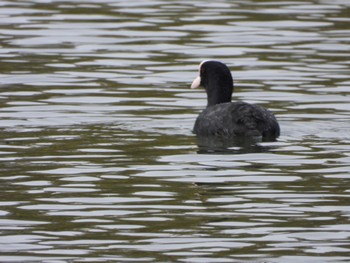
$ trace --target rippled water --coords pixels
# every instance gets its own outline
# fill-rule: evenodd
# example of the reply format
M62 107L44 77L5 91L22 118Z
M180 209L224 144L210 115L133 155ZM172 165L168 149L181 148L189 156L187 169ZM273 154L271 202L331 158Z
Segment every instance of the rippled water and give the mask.
M350 2L346 0L276 1L241 0L200 1L131 1L117 0L73 1L23 0L19 1L0 1L0 138L1 203L0 214L0 261L7 262L294 262L348 262L350 258L350 88L349 58L350 42ZM239 145L217 151L217 142L200 142L191 132L195 118L206 103L204 91L188 89L201 60L214 57L228 64L232 70L236 85L234 99L261 104L273 110L281 125L282 135L277 142Z

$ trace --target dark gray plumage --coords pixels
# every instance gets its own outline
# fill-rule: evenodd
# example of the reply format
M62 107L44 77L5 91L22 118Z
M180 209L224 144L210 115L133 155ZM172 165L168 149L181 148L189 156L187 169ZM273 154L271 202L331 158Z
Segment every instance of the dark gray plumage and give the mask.
M231 98L233 90L233 82L231 73L225 64L218 61L203 61L200 65L200 75L193 82L191 88L195 88L201 86L206 89L208 103L207 108L202 111L197 118L194 127L193 132L198 135L205 136L217 136L228 137L239 136L260 137L271 140L277 138L280 134L280 127L273 113L261 106L242 102L231 102Z

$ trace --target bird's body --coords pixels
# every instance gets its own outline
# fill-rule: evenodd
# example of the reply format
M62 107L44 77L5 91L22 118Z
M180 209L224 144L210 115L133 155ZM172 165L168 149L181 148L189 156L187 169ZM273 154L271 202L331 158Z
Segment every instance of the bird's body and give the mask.
M279 127L273 114L268 110L258 105L245 103L246 102L235 102L233 103L229 102L227 103L217 104L213 106L209 106L200 113L196 120L193 131L196 135L209 136L213 135L225 137L242 136L258 137L261 136L265 138L275 138L279 136Z
M261 137L265 139L276 139L280 134L280 127L273 113L265 108L259 105L242 102L231 102L231 98L233 90L233 82L231 74L226 65L217 61L203 61L200 65L200 76L194 80L191 87L195 88L199 86L203 86L207 93L208 105L199 115L196 120L193 131L196 134L202 136L241 137L249 136L250 137Z

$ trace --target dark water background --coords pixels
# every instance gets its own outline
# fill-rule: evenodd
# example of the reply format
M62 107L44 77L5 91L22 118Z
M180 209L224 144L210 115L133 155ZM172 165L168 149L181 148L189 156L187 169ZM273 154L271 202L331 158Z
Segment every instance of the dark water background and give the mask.
M208 0L164 0L136 1L114 0L76 1L23 0L19 1L0 1L0 204L0 262L282 262L350 262L350 94L350 0L275 1ZM200 62L207 58L220 60L230 65L236 84L234 99L263 105L274 111L281 125L282 135L277 142L259 143L253 147L232 146L229 153L200 148L191 131L195 118L206 103L204 91L188 89Z

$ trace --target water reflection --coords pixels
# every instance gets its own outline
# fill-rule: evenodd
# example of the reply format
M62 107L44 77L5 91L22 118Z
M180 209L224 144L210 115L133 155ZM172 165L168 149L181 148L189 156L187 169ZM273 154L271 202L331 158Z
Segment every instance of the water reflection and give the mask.
M102 0L96 1L34 1L2 1L0 11L1 64L0 77L0 163L2 195L0 213L0 262L40 261L193 262L231 262L254 261L281 262L349 262L349 176L350 158L348 26L349 2L345 0L299 1L181 1L155 1L139 2ZM236 84L234 99L260 104L275 112L283 132L276 142L242 142L230 144L195 137L191 132L196 117L206 104L205 93L187 88L196 75L198 62L213 57L230 65Z
M267 143L261 145L262 139L258 137L236 137L228 138L224 137L208 136L197 136L198 153L203 154L207 153L230 154L239 154L252 153L256 153L261 152L259 153L267 152L275 147L277 147L272 144L268 145Z

